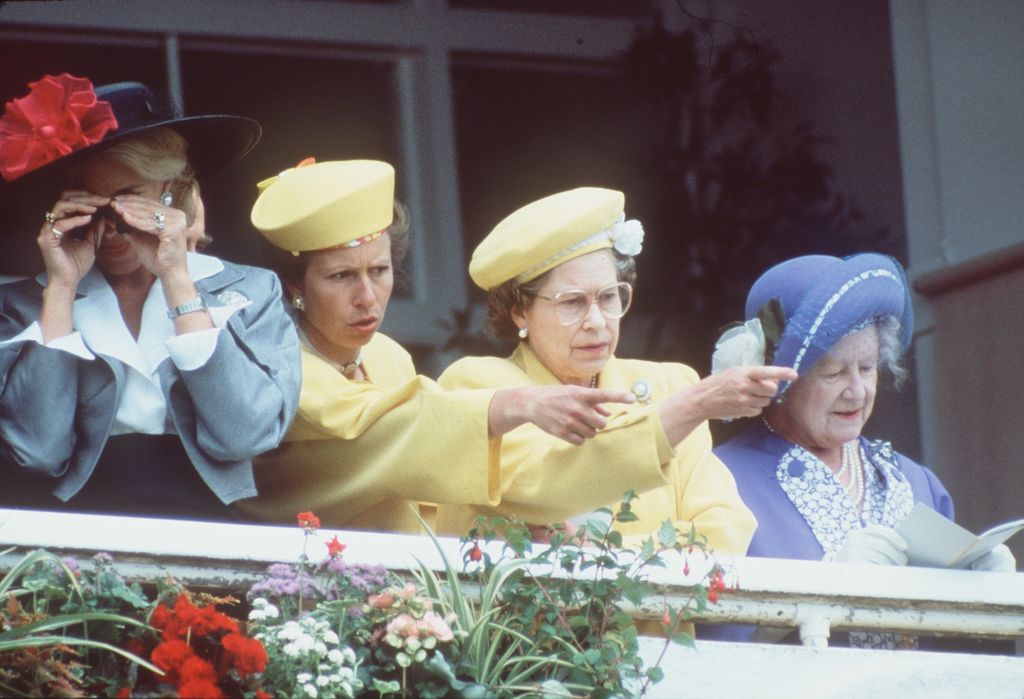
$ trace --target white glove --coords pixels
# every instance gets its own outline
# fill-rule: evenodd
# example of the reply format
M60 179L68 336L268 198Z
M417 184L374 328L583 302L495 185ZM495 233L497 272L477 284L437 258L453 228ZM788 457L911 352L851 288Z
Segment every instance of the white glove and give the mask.
M1004 544L999 544L986 554L972 563L971 570L977 570L995 572L1016 572L1016 560L1009 548Z
M907 541L893 529L882 525L872 524L863 528L851 531L843 547L833 555L832 561L846 563L864 563L903 566L907 564Z

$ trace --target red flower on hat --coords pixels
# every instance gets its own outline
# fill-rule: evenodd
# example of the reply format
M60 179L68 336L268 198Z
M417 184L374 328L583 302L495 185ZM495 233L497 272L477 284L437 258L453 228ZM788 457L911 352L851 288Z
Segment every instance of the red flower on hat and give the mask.
M72 152L101 141L110 130L119 126L108 102L98 100L90 80L65 73L58 76L47 75L40 80L29 84L30 91L27 96L7 102L4 115L0 120L0 174L6 181L11 181L33 170Z

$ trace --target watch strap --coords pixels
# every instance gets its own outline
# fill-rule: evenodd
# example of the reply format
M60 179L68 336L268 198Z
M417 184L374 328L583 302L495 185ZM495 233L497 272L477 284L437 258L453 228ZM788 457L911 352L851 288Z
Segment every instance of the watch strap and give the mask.
M200 295L188 300L183 303L168 310L167 315L170 320L183 315L207 309L205 302Z

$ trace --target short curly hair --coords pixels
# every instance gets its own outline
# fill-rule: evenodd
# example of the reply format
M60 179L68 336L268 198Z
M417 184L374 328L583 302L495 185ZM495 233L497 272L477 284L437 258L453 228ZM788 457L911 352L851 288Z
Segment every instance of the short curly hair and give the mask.
M536 278L521 284L514 279L508 281L489 291L487 295L487 326L499 341L511 344L518 342L518 328L512 319L512 312L517 309L525 309L531 306L539 289L544 283L551 271L550 270ZM633 285L636 280L636 262L634 257L623 255L612 249L618 282L627 282Z

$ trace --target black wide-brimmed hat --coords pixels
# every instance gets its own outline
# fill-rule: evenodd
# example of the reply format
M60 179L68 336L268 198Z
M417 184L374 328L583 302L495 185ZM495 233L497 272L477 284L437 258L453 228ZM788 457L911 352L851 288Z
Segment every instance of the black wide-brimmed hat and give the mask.
M80 162L126 139L159 127L169 127L178 132L188 143L188 158L200 179L249 153L260 138L261 128L256 121L245 117L226 115L183 116L174 104L142 83L124 82L93 88L90 81L64 74L60 76L47 76L30 85L30 94L7 103L4 116L0 120L0 189L24 191L37 188L49 189L58 184L68 166Z

